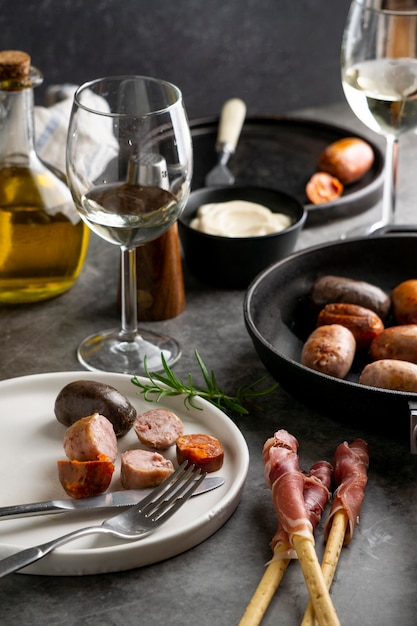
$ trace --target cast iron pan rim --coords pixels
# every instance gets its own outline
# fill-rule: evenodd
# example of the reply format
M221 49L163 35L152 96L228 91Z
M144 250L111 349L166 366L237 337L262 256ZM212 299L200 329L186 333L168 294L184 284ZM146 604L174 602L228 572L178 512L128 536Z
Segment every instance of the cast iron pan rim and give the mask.
M243 308L245 323L250 334L260 343L282 360L298 368L307 375L316 376L333 384L337 383L347 387L352 387L363 390L368 390L376 394L395 396L407 398L411 401L417 401L417 393L398 391L364 385L351 381L336 378L307 367L280 352L268 341L259 333L257 328L251 315L251 301L256 292L257 287L265 278L269 274L273 272L280 266L304 256L312 254L318 251L323 251L336 245L341 246L349 245L351 243L369 240L369 237L360 237L339 241L335 241L322 245L317 245L295 252L284 259L275 263L264 270L253 279L246 291L243 303ZM407 233L399 233L394 235L375 235L373 238L381 237L396 240L400 238L408 237L417 238L417 233L413 234Z
M301 203L294 197L287 193L280 190L261 186L252 185L250 186L231 186L225 188L243 195L249 192L260 193L266 192L272 195L280 196L283 200L289 200L298 210L299 216L294 223L282 230L277 232L259 236L241 237L233 238L242 241L250 241L254 239L261 239L263 240L272 238L282 234L289 233L302 228L307 218L307 212ZM207 193L211 191L222 191L223 187L204 187L192 191L187 202L187 204L199 194ZM189 221L194 214L185 216L186 207L178 220L187 228L192 229ZM230 238L217 235L208 234L202 231L198 231L203 238L209 239L217 239L221 238L225 240ZM284 207L280 212L292 216L296 213L286 213ZM259 203L262 202L260 198Z

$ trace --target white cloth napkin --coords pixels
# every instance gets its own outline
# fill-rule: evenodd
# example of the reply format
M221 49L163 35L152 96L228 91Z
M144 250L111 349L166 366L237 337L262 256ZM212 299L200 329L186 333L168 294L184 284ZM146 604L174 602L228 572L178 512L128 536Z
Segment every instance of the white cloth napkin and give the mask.
M66 84L49 87L46 97L46 107L36 106L34 112L35 142L37 153L40 158L65 174L66 170L66 144L69 122L76 85ZM79 147L88 157L88 171L84 173L92 180L99 176L105 169L108 162L118 153L118 145L112 131L112 120L104 116L97 116L97 120L89 121L89 125L84 125L78 129L81 139ZM91 106L106 111L108 106L103 99L91 93ZM102 137L101 148L91 141L93 137Z

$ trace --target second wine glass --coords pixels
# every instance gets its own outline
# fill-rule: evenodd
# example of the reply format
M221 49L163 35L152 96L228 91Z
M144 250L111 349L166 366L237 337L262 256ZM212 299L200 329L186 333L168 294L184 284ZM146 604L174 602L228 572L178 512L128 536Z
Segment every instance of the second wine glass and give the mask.
M89 370L116 372L139 375L145 373L145 363L150 370L162 370L161 354L170 366L179 358L182 349L174 338L149 331L137 331L136 248L158 237L168 230L181 214L189 195L192 175L192 143L187 117L180 90L176 86L162 80L138 76L117 76L95 80L81 86L75 93L67 140L67 170L68 182L77 210L93 232L121 249L121 328L101 331L85 339L78 348L78 359Z
M349 105L357 117L372 130L386 138L386 153L385 174L382 205L382 214L379 221L369 226L351 231L349 235L370 234L389 225L394 225L396 218L396 189L399 139L400 135L417 127L417 0L354 0L351 5L346 24L342 46L341 70L344 92Z

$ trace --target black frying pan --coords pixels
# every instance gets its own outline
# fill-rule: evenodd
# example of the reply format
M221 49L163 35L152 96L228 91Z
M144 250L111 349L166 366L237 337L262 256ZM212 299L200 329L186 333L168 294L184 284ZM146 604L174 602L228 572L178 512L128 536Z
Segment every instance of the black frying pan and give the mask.
M368 387L358 384L358 376L365 362L356 361L347 379L341 380L311 370L299 364L303 344L316 323L309 304L309 291L314 280L320 276L331 274L362 280L376 284L388 293L400 282L417 276L417 234L402 233L344 241L311 248L294 254L268 268L257 277L249 287L244 300L244 314L246 326L256 349L266 368L288 393L310 407L334 418L382 432L388 432L410 440L410 427L412 431L410 448L417 454L417 395Z

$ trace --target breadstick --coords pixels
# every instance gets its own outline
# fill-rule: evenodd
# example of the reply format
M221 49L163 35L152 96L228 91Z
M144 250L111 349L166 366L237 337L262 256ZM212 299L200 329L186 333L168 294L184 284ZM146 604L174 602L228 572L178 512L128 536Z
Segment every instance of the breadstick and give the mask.
M345 511L341 509L334 514L331 527L327 541L321 567L324 579L328 589L330 589L344 542L348 520ZM314 626L315 622L315 614L312 602L310 600L307 607L302 621L300 626Z
M287 558L279 558L270 562L265 571L249 603L246 608L241 620L238 626L258 626L261 622L270 602L280 583L291 559ZM288 546L280 544L275 549L273 558L278 556L282 552L287 552Z
M328 588L324 579L323 575L312 540L300 535L294 535L292 541L298 557L310 597L318 622L320 626L341 626L331 599Z

